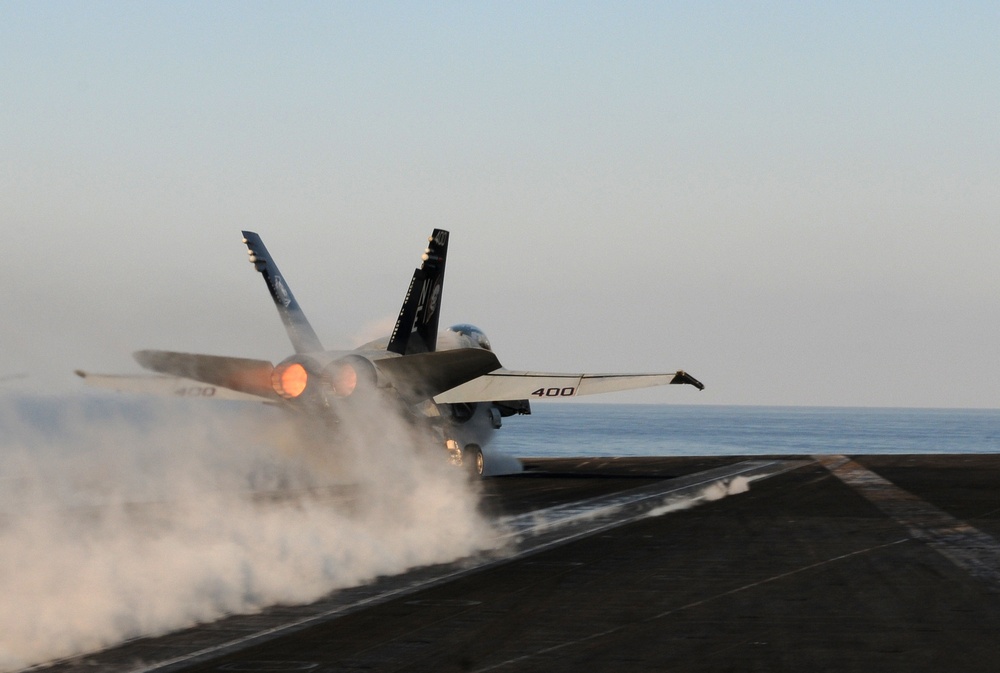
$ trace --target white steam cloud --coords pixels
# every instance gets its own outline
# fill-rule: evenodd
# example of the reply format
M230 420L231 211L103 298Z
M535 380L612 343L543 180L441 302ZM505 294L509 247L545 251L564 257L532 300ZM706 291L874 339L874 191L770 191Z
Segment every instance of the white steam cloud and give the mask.
M366 409L335 445L323 429L292 421L274 409L194 406L190 404L121 402L107 397L0 399L0 663L2 671L102 648L141 635L162 633L234 613L253 612L271 604L309 602L337 589L420 565L458 558L493 544L494 533L479 512L476 488L463 471L448 465L434 438L421 435L402 419L381 409Z

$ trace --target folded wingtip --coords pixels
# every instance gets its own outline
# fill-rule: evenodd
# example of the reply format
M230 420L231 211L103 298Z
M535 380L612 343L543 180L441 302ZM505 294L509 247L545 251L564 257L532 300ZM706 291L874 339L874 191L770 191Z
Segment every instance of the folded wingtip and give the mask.
M701 382L682 370L678 370L670 384L687 384L696 387L699 391L704 390L705 386Z

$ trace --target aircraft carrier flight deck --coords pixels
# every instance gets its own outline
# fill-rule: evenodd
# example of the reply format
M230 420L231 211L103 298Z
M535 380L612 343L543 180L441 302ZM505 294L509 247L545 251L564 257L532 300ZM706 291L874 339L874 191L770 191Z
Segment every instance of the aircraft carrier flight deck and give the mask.
M1000 617L1000 456L830 456L774 457L567 459L526 460L524 473L484 480L482 507L508 531L503 550L443 566L427 567L334 594L312 605L277 607L158 637L138 639L108 650L33 670L76 672L83 671L674 671L996 671L1000 663L995 641Z

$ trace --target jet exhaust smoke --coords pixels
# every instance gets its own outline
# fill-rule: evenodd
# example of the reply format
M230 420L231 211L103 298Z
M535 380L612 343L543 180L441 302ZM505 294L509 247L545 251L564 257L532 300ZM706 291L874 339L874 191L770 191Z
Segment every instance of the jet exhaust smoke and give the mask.
M87 396L64 398L0 398L0 634L0 670L5 671L105 647L137 636L160 634L234 613L253 612L271 604L312 602L334 590L421 565L452 560L493 545L494 532L477 510L477 489L462 470L447 466L443 448L397 414L375 405L361 410L332 443L325 428L283 415L278 409Z

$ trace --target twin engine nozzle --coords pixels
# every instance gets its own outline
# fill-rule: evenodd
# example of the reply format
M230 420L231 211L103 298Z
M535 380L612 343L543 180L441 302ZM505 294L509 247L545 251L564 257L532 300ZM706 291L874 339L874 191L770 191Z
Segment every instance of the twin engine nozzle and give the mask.
M349 397L364 390L371 390L376 387L377 375L374 367L370 361L360 356L348 356L329 363L324 366L310 358L296 356L277 365L271 375L271 384L275 392L284 399L291 400L307 395L318 399L341 398Z

